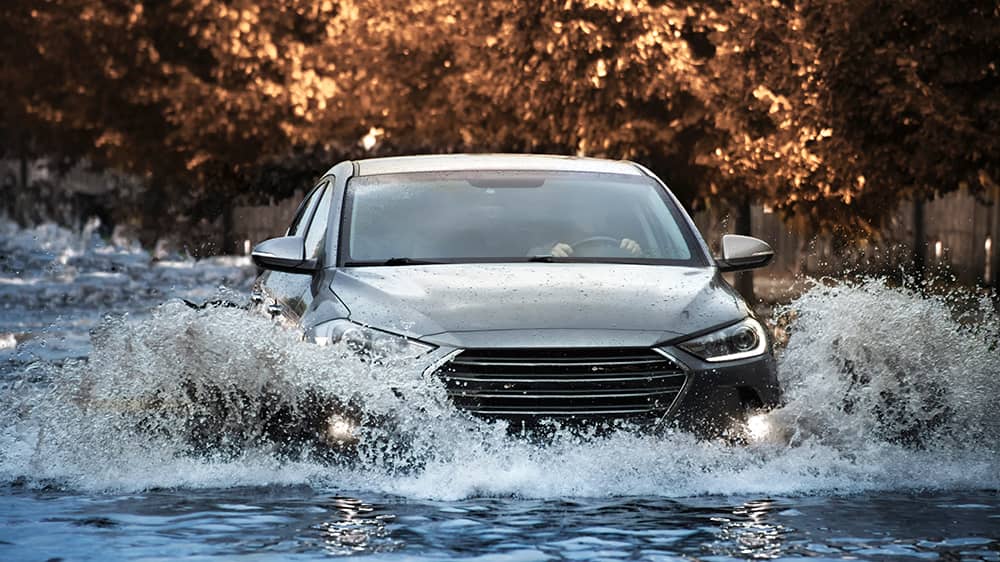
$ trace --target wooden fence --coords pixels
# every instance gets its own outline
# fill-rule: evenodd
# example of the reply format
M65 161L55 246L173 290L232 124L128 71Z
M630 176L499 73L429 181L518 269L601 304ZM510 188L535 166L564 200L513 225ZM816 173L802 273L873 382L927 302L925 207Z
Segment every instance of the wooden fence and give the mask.
M301 200L304 196L303 192L297 191L294 196L277 202L269 206L238 206L233 209L233 232L230 239L237 241L238 251L248 254L254 245L266 239L283 235L287 229Z
M776 254L773 265L755 276L766 285L804 275L815 276L912 271L915 250L921 244L915 239L914 202L904 202L893 214L879 236L856 243L846 244L829 235L814 236L798 232L784 223L780 217L756 205L752 210L752 234L770 243ZM924 235L922 244L928 270L955 276L960 283L998 286L1000 269L1000 187L978 197L961 190L924 203ZM722 235L733 232L735 209L730 213L695 213L694 219L712 247L717 248Z

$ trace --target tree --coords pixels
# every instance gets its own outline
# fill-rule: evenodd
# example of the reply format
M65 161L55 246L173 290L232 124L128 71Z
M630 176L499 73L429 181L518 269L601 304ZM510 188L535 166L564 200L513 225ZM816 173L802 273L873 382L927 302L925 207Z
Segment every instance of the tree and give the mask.
M750 82L732 91L744 96L744 112L736 99L722 104L733 112L722 126L731 132L713 160L723 170L732 162L732 178L749 178L768 187L768 198L786 213L808 217L814 228L848 225L860 234L872 231L902 200L968 187L980 191L995 184L1000 163L999 125L1000 91L997 69L1000 39L1000 7L986 1L951 5L925 0L894 2L879 0L809 1L779 4L745 1L744 18L735 26L742 35L729 43L742 54L742 65L721 55L715 58L722 83L738 83L733 74L743 74Z
M639 160L667 179L685 201L697 206L767 202L813 230L848 225L856 235L872 231L900 200L968 186L973 190L995 185L998 175L998 7L982 0L951 6L928 0L738 0L605 2L601 0L517 0L470 3L453 0L293 1L203 0L139 3L122 0L9 0L0 9L3 56L0 68L4 132L29 131L38 149L140 174L154 185L145 216L162 230L173 225L170 217L228 207L232 196L254 194L258 199L285 196L337 158L370 154L495 150L573 153ZM369 152L358 140L374 129L382 142Z

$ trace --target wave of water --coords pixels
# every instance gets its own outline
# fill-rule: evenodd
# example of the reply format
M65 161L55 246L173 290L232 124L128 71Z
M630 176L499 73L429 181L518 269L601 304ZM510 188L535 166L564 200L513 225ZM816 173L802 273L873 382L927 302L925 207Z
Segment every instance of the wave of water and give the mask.
M305 484L441 499L487 496L547 497L640 495L678 497L706 494L806 494L908 489L1000 489L1000 408L996 399L1000 370L998 317L990 301L965 300L963 314L946 298L928 297L872 279L857 283L817 284L778 315L790 335L778 363L788 403L768 415L774 439L745 446L719 441L703 441L682 432L653 436L623 430L594 437L562 430L544 442L531 442L508 434L502 424L474 419L450 407L441 382L427 379L412 365L375 366L298 340L297 335L242 310L229 308L192 309L180 302L167 302L142 319L108 318L93 332L90 358L58 365L36 365L10 379L0 395L0 480L92 490L138 490L163 487L222 487L264 484ZM330 397L363 406L365 424L354 452L341 458L316 458L306 446L292 451L265 438L268 428L301 415ZM212 447L199 447L192 433L211 439ZM284 418L269 421L264 413L282 410ZM219 400L204 400L215 388L224 390Z

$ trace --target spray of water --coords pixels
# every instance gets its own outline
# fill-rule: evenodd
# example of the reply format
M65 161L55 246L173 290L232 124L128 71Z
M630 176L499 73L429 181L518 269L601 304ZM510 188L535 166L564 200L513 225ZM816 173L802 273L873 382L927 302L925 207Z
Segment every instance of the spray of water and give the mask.
M999 412L995 397L1000 371L997 314L988 300L969 303L961 315L950 301L868 280L852 284L817 284L778 315L791 335L778 360L788 403L768 415L773 439L748 445L701 440L680 431L654 436L625 430L588 436L562 429L541 443L509 435L504 426L470 417L450 406L442 384L406 362L369 364L339 350L301 343L295 334L239 309L221 307L197 310L169 301L144 319L107 318L94 333L90 359L21 373L4 391L0 403L0 478L86 489L146 489L152 487L208 487L292 482L447 499L478 495L559 496L842 493L876 489L1000 487ZM356 443L337 454L317 450L296 431L315 423L315 411L335 405L359 414L363 423Z

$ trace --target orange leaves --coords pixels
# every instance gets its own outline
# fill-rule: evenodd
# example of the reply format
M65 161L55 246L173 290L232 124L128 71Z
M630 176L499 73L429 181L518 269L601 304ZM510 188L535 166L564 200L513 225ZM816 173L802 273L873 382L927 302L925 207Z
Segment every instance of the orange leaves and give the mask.
M144 5L140 2L134 5L132 10L128 17L128 26L134 26L142 19L144 11Z
M295 147L319 145L374 151L536 150L636 158L652 166L693 197L754 198L771 202L778 210L846 209L845 213L878 212L893 196L921 186L986 185L999 177L997 62L987 54L999 39L995 1L971 0L973 9L965 11L928 0L895 3L854 0L736 0L729 2L570 0L510 0L503 2L467 2L456 0L176 0L122 4L108 0L6 0L8 46L43 72L17 72L0 64L2 94L35 122L74 130L115 163L199 182L209 169L240 170L279 159Z
M776 94L770 90L767 86L759 85L752 92L753 97L759 100L770 102L768 112L774 114L783 111L788 111L792 108L789 100L784 96Z

